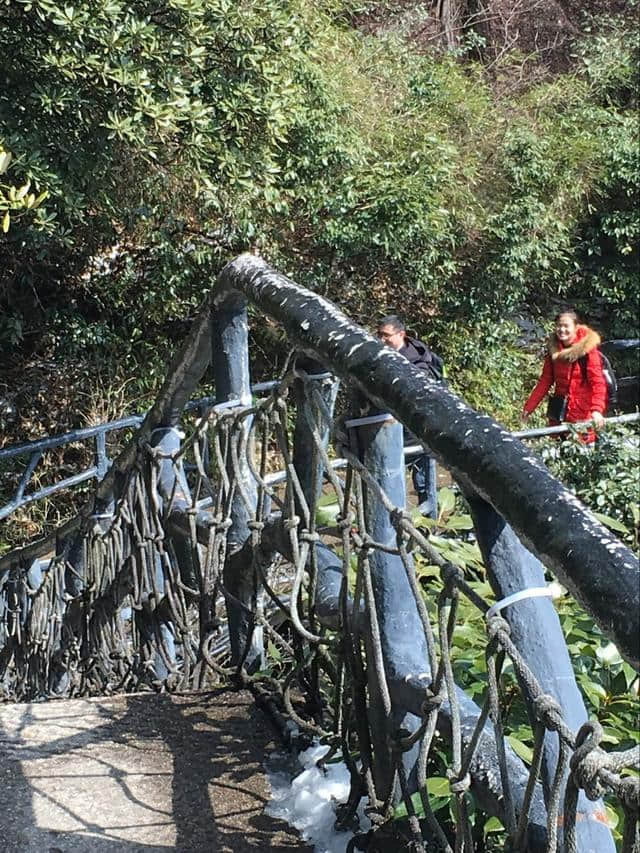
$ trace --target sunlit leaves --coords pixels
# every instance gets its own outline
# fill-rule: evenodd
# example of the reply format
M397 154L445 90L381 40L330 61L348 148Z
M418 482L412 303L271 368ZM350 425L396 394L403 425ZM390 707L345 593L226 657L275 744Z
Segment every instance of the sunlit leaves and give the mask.
M31 191L31 180L27 181L19 187L9 183L0 182L0 211L2 218L0 227L3 234L8 234L13 219L20 219L21 215L27 211L34 210L39 207L48 195L47 191L37 194ZM12 153L4 150L0 143L0 176L8 171L12 160Z

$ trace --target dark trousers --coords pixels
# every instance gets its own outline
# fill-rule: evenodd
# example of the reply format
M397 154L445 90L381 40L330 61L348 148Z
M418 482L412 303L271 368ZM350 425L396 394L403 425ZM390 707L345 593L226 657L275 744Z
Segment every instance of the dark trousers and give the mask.
M437 518L437 491L436 468L436 460L425 453L417 457L410 465L413 485L418 498L420 509L423 515L434 519Z

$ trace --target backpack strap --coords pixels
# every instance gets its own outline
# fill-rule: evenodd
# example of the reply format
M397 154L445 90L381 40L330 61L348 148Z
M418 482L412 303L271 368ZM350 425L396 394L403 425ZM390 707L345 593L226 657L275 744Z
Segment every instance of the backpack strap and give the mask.
M607 356L598 347L597 350L600 354L601 363L601 367L607 390L607 411L611 411L616 406L618 387L615 372ZM587 354L578 359L582 375L582 383L588 382L587 375Z
M582 381L583 384L588 382L587 371L587 355L582 356L577 360L580 366Z

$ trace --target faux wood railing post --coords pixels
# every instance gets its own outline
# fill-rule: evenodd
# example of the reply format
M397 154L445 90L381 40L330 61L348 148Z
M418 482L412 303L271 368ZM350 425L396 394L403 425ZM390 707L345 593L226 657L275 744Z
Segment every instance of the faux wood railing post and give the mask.
M176 659L174 633L171 621L168 617L165 599L166 591L165 567L159 554L155 557L155 592L148 611L135 611L142 636L151 647L155 646L153 669L156 680L161 681L167 678ZM172 418L170 425L158 427L151 434L150 445L159 451L159 457L156 463L158 467L157 479L159 492L163 502L163 517L167 518L171 512L179 508L184 510L191 504L189 489L181 464L173 460L180 449L182 436L177 427L177 418ZM185 567L179 566L182 576L185 572Z
M259 592L252 564L248 561L242 565L232 558L240 551L250 534L249 522L255 515L257 500L257 487L246 460L240 453L235 463L230 459L228 465L230 480L236 484L232 500L228 538L227 557L224 569L224 585L230 596L227 601L232 663L237 666L242 664L250 673L263 667L263 631L253 623ZM212 317L212 358L217 404L238 399L243 406L251 404L251 395L248 344L248 324L246 299L241 294L231 293L216 309ZM244 445L250 426L248 419L244 417L235 428L240 447Z
M538 597L518 601L505 607L501 614L509 624L511 638L543 691L559 704L565 724L576 733L589 718L576 681L558 616L550 598ZM480 548L487 568L488 578L498 601L526 589L543 589L546 585L544 569L539 560L524 547L509 525L485 500L467 490L466 497L470 507ZM607 824L607 818L602 801L591 802L581 790L579 797L576 830L578 853L614 853L615 845ZM554 779L559 753L558 734L547 730L544 741L541 777L547 803ZM533 725L537 722L535 708L529 703L528 711ZM559 824L563 825L561 800ZM564 775L563 793L568 774Z
M307 386L308 381L317 382L317 389L327 409L327 413L332 417L339 384L336 378L331 379L319 362L309 359L299 358L296 363L297 367L303 369L311 376L326 375L326 379L296 379L293 386L293 393L296 406L296 419L293 438L293 463L307 506L311 506L320 495L322 490L324 470L320 456L316 452L312 430L316 431L322 445L326 449L328 445L331 426L316 404ZM315 465L311 463L315 458Z
M415 598L400 557L375 548L369 552L371 587L375 608L366 607L367 631L367 664L370 713L369 725L374 753L374 774L378 795L384 797L389 793L393 777L390 735L400 729L413 733L421 723L420 710L432 678L426 641ZM392 503L400 508L406 505L406 481L401 424L390 418L376 423L362 423L350 430L352 448ZM480 806L493 814L502 813L504 798L501 786L495 738L486 724L471 769L474 793ZM374 492L366 488L364 517L366 534L378 543L396 547L396 531L388 511ZM546 848L545 819L541 793L536 785L522 853L539 853ZM462 753L467 748L481 710L460 688L456 688L454 700L461 737ZM511 790L517 815L521 813L528 772L509 746L504 744ZM440 729L452 737L454 702L447 701L442 704L438 722ZM415 790L417 748L403 754L403 762L411 790ZM376 643L373 630L376 625L379 636L379 649ZM388 693L380 688L380 672ZM462 758L454 756L458 767Z
M378 796L384 799L389 795L394 776L391 738L401 727L414 732L419 723L419 719L393 703L389 691L388 679L394 680L397 672L423 672L428 659L425 639L414 598L400 556L374 548L366 556L364 592L365 597L367 666L370 720L369 725L374 753L373 769ZM361 461L395 506L405 507L406 490L402 424L390 418L381 422L359 425L349 431ZM393 548L396 544L396 532L388 513L377 494L364 487L364 519L366 532L370 538ZM404 754L403 759L409 773L415 763L417 751ZM367 585L374 601L367 599Z

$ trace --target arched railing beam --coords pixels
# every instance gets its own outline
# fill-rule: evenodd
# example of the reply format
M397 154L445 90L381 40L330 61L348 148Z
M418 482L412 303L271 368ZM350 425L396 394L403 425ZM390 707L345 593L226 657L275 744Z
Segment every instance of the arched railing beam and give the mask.
M581 503L550 474L540 459L489 416L477 413L452 392L428 378L347 318L336 306L271 269L263 260L244 254L224 268L212 293L212 309L224 302L231 290L239 291L285 327L290 339L333 371L356 383L376 405L387 409L412 430L460 480L469 484L499 512L526 543L585 607L605 634L615 642L621 653L636 669L640 669L640 568L636 557L583 507Z

